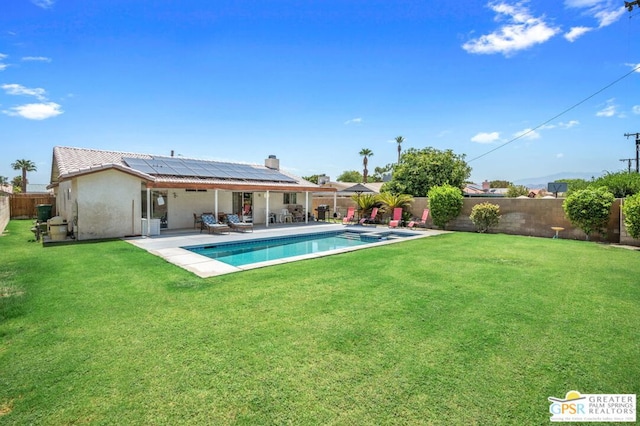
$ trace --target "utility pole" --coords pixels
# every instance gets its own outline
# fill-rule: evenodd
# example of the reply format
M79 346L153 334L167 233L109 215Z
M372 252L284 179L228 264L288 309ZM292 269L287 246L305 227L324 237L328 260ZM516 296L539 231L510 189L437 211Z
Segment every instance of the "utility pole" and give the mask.
M625 133L624 136L628 138L632 136L636 137L635 143L636 141L636 173L640 173L640 163L639 165L640 157L640 133Z
M631 172L632 162L635 159L631 158L627 158L629 159L621 159L618 161L624 162L628 162L628 170L629 174Z

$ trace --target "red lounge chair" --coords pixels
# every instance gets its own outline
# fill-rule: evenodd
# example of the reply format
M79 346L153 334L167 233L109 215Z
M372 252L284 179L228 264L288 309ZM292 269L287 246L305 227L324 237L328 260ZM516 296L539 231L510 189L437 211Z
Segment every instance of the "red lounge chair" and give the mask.
M348 207L347 213L346 217L343 218L343 224L347 224L353 221L354 220L355 208L356 207Z
M391 221L390 219L389 226L391 228L395 228L399 226L401 222L403 209L401 208L394 208L393 213L393 217Z
M421 226L426 227L426 222L428 218L429 213L429 209L424 209L421 220L411 221L409 222L407 226L408 228L412 228L417 226Z
M378 212L378 208L376 207L374 207L371 212L371 215L368 217L363 218L359 220L360 225L364 225L366 223L374 223Z

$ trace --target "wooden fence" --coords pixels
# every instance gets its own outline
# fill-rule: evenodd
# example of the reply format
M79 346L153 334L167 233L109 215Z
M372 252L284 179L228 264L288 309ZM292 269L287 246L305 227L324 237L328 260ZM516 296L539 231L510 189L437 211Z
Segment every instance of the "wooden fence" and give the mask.
M40 204L48 204L52 205L52 216L55 216L55 197L48 194L18 194L10 194L10 213L11 219L28 219L37 217L37 211L36 206Z

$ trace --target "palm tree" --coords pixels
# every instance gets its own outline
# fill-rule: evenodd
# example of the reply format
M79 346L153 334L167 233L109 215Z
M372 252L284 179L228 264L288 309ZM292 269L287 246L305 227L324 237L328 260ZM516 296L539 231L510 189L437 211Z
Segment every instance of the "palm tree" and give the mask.
M27 172L37 171L36 165L31 160L21 159L22 160L17 160L13 163L11 165L14 170L21 170L22 174L21 187L22 193L26 193L27 179Z
M401 145L404 141L404 137L403 136L399 136L395 138L396 143L397 141L398 158L397 162L398 164L400 163L401 153Z
M406 194L395 194L388 192L382 192L377 196L377 200L385 206L385 211L390 214L394 209L399 207L405 210L410 207L414 200L413 196Z
M363 148L359 153L359 155L363 156L363 183L367 183L368 171L367 167L368 163L368 157L373 156L373 152L367 148Z
M9 182L7 177L5 176L0 176L0 186L3 186L8 185Z

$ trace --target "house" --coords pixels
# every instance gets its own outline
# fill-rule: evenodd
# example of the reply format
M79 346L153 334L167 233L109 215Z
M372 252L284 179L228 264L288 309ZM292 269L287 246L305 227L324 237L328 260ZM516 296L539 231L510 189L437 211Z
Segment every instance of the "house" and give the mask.
M481 186L473 183L467 183L463 189L463 195L466 197L504 197L509 189L507 188L491 188L489 181L485 180Z
M262 165L212 161L169 156L56 146L53 151L50 187L56 196L56 212L66 221L77 240L113 238L136 235L156 235L163 229L195 228L195 216L210 211L220 218L225 213L250 214L254 223L269 225L270 219L290 205L301 205L309 213L313 193L319 186L281 170L276 156L270 155Z

